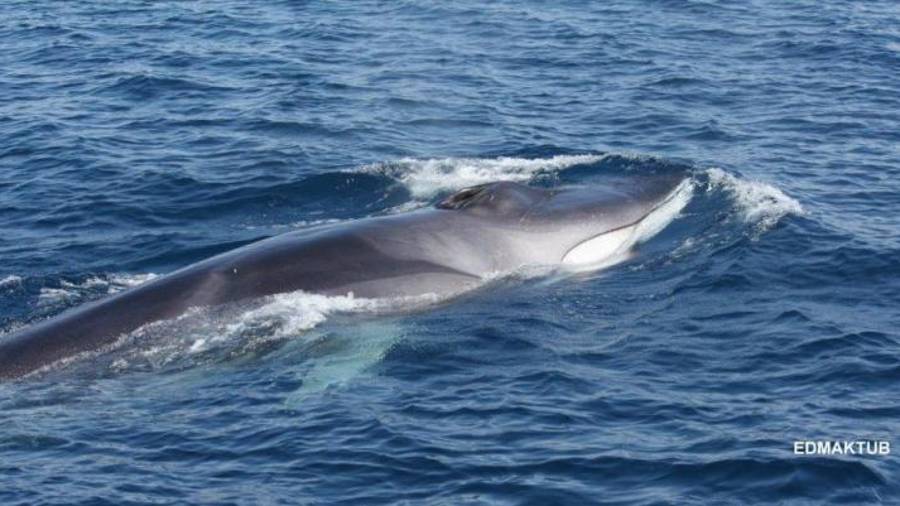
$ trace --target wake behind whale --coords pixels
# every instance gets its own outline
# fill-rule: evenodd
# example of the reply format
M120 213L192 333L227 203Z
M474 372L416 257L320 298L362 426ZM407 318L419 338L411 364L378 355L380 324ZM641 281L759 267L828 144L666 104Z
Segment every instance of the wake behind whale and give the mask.
M76 308L0 340L0 378L17 378L81 354L114 346L119 338L156 321L176 319L193 308L220 306L239 301L295 292L378 300L427 296L440 300L474 289L491 277L529 265L560 266L577 269L603 267L627 257L631 247L662 229L686 205L691 185L684 175L631 175L608 178L603 185L584 187L538 188L508 181L479 184L456 192L433 207L410 212L327 225L273 237L205 260L108 298Z

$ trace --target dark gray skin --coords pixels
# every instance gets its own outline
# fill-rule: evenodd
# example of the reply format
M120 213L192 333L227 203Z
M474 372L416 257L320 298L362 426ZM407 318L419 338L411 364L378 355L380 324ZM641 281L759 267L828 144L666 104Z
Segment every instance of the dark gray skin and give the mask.
M148 323L178 317L193 307L205 307L300 290L313 293L371 298L425 295L451 296L477 287L487 275L508 272L524 265L559 265L573 248L591 239L638 223L669 199L683 177L621 177L600 188L542 189L509 182L497 182L461 190L434 207L408 213L366 219L283 234L221 254L107 298L72 309L57 316L0 339L0 380L20 377L67 358L113 345L119 338Z

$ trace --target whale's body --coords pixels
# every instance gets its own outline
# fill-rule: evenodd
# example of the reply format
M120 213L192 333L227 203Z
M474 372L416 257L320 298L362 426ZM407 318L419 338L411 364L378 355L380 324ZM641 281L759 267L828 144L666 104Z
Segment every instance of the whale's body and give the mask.
M99 350L147 323L178 317L191 308L204 307L299 290L312 293L377 298L432 294L445 297L475 288L488 276L509 271L525 265L598 265L627 250L643 234L654 233L677 213L684 202L677 197L686 183L682 177L668 176L622 177L598 188L543 189L507 182L485 184L459 191L432 208L402 214L370 218L272 237L202 261L124 292L73 309L11 335L0 337L0 378L16 378L83 352Z

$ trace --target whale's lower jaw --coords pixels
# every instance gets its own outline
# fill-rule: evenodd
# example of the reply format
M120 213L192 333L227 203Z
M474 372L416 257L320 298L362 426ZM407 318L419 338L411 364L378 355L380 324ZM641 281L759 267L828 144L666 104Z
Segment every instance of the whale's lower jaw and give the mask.
M689 201L692 193L692 184L686 179L657 206L637 222L596 236L582 242L567 252L561 262L564 268L575 270L593 270L611 266L631 258L633 246L651 238L657 234L676 218Z

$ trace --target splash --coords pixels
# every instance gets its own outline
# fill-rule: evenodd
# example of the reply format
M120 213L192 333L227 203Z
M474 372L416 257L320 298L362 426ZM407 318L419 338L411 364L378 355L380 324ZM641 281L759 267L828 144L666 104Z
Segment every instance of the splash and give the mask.
M140 274L113 274L108 277L107 281L108 287L108 291L112 293L123 290L123 289L138 286L153 280L159 277L159 274L153 273L144 273Z
M377 299L356 297L352 294L329 296L299 291L265 297L248 304L238 304L228 308L197 308L173 320L150 323L137 330L116 345L122 349L109 367L116 372L146 368L190 368L200 363L217 362L267 348L270 343L288 344L284 348L289 366L301 381L302 387L291 395L289 402L294 402L306 396L347 382L371 368L405 335L403 328L391 315L438 302L444 298L433 294L419 296ZM378 320L355 320L352 325L331 324L324 331L319 327L337 314L378 315Z
M99 277L90 277L80 282L73 282L65 280L61 280L58 287L41 287L38 297L38 306L42 307L55 306L81 300L81 298L99 291L108 288L109 284L106 280Z
M257 300L218 307L195 308L174 319L150 323L131 333L131 341L150 344L142 349L128 352L116 362L115 369L125 369L141 362L150 362L154 369L167 364L193 360L191 357L232 355L255 349L270 343L295 340L304 342L315 337L309 332L338 314L384 314L408 311L438 302L444 299L433 294L419 296L376 299L356 297L352 294L333 296L297 291L289 293L268 296Z
M104 277L98 276L91 276L80 282L61 280L58 287L41 287L38 297L38 305L42 307L64 304L74 301L78 301L87 296L112 294L150 281L160 276L154 273L132 274L116 273Z
M223 328L228 335L236 336L253 332L257 329L267 328L269 338L287 338L299 335L325 322L329 316L338 313L385 313L414 310L437 303L453 295L441 296L431 293L421 295L383 298L358 298L351 292L345 295L324 295L299 291L264 297L262 305L242 312Z
M331 313L372 312L383 306L384 302L375 299L357 298L351 293L340 296L329 296L298 291L268 297L264 305L241 314L236 320L226 326L226 332L231 335L239 335L251 330L266 327L272 329L271 337L282 338L296 335L313 328L325 321Z
M371 165L363 167L363 171L379 173L397 179L406 186L415 199L425 199L430 198L441 192L499 180L516 181L528 181L542 174L563 170L576 165L598 163L607 155L560 155L548 158L525 158L509 157L487 158L457 158L423 159L404 158L392 163Z
M14 275L10 275L0 279L0 289L12 288L21 285L23 280L21 276Z
M731 197L742 220L747 223L755 226L757 233L761 233L770 229L786 215L804 215L804 209L798 201L790 197L777 187L767 183L756 181L741 179L719 168L712 168L705 171L708 181L707 190L723 190Z
M329 296L298 291L264 297L254 301L210 308L195 308L172 320L155 322L133 332L136 341L154 343L151 347L141 350L138 355L158 365L180 361L195 355L223 353L243 348L251 349L264 343L302 337L309 331L326 321L331 315L339 313L364 313L378 310L385 303L375 299L358 298L350 294L342 296ZM126 357L118 363L117 368L124 368L130 360Z
M56 305L65 303L80 296L73 291L63 288L49 288L45 287L40 289L37 303L39 307L55 306Z
M260 225L242 225L241 228L248 230L255 230L288 229L292 230L303 229L307 229L340 223L345 220L333 218L329 218L325 219L320 219L300 220L284 224Z

